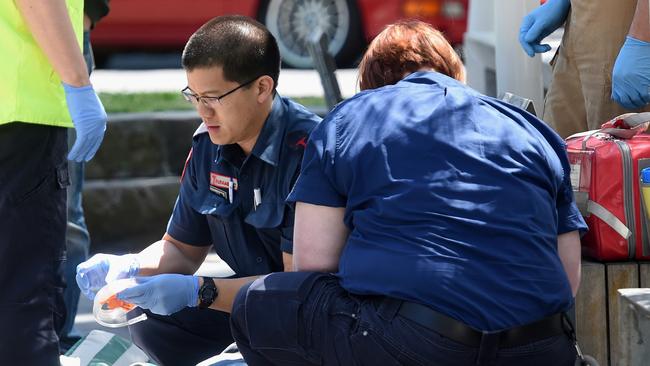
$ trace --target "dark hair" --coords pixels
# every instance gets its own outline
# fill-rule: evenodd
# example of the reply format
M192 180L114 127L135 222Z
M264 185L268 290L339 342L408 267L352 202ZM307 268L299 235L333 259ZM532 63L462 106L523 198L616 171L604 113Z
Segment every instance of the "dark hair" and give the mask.
M182 65L188 72L196 68L222 66L225 80L245 83L256 77L267 75L273 79L275 88L277 87L280 64L280 52L276 41L274 37L265 26L253 19L245 16L231 15L213 18L198 29L189 39L184 49L182 57Z
M428 24L420 21L402 21L388 26L372 41L363 57L359 67L360 90L372 89L387 85L395 84L408 74L424 68L429 68L465 83L465 71L461 60L443 34Z

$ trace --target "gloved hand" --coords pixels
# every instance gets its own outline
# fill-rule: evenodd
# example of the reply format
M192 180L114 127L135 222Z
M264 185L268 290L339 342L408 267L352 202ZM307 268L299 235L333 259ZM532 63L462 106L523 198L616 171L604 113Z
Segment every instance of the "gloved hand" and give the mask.
M566 20L570 6L570 0L548 0L545 4L535 9L524 18L520 27L519 41L523 49L530 57L534 57L536 53L543 53L548 51L552 48L547 44L540 44L541 41L561 26Z
M93 300L97 292L109 282L119 279L127 278L136 276L139 270L139 264L135 254L129 254L120 256L107 254L96 254L93 257L77 266L76 281L82 293L88 298Z
M68 160L73 160L77 162L88 161L93 158L103 139L104 133L106 129L107 116L103 106L96 93L91 85L80 87L75 87L62 82L64 90L69 112L76 130L76 140L71 150L68 155Z
M650 43L639 40L632 37L628 36L618 55L613 69L612 80L612 93L611 98L626 109L635 109L640 108L650 103Z
M191 275L171 274L163 274L147 277L136 277L137 285L119 292L116 298L131 303L160 315L168 315L179 311L186 307L194 307L198 306L198 300L199 278Z

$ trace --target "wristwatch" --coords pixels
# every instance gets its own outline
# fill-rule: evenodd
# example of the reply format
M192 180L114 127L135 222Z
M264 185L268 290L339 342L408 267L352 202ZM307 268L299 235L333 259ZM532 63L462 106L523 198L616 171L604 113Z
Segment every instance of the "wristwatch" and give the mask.
M208 308L214 301L218 295L218 289L215 284L213 279L210 277L203 277L203 283L199 290L199 303L198 308L203 309Z

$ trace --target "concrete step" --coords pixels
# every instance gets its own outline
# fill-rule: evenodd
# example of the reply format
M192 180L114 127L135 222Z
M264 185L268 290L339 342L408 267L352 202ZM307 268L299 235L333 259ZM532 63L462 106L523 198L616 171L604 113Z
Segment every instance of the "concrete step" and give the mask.
M180 178L176 176L165 177L118 179L110 180L90 180L85 182L83 201L86 221L91 237L91 253L101 252L120 253L139 251L151 243L160 239L164 233L177 196L180 185Z

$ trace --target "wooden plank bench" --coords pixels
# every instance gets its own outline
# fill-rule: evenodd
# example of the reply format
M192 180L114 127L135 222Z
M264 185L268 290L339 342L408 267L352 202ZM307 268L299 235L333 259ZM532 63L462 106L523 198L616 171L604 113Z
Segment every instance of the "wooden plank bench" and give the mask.
M641 262L600 263L583 259L581 284L576 298L575 309L575 319L576 331L579 343L583 352L592 356L602 365L621 366L620 360L626 359L619 341L620 328L618 290L628 288L650 287L650 263Z

